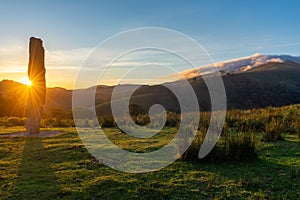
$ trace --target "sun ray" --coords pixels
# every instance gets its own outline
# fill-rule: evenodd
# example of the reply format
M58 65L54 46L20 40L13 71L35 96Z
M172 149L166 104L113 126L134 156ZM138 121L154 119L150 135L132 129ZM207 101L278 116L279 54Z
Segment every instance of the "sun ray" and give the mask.
M21 79L21 83L25 85L30 86L32 85L32 81L28 79L30 78L27 77L25 77Z

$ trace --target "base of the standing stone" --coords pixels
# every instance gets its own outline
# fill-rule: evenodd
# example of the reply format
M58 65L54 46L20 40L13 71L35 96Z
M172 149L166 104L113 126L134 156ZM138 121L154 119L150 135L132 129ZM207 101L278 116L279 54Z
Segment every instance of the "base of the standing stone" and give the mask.
M34 119L28 119L26 123L26 132L29 134L39 134L40 132L40 120Z

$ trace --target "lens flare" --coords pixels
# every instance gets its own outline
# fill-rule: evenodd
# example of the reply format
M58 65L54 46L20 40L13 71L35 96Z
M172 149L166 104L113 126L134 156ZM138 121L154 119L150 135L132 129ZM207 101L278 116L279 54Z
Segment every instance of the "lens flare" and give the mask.
M31 86L32 84L32 82L27 78L29 77L26 77L22 79L21 82L23 84L28 85L26 86Z

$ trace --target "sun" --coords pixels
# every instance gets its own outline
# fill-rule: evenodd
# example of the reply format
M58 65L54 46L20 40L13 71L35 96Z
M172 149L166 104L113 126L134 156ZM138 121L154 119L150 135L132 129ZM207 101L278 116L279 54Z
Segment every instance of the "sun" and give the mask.
M31 86L32 84L32 82L27 78L29 77L26 77L22 79L21 82L23 84L28 85L26 86Z

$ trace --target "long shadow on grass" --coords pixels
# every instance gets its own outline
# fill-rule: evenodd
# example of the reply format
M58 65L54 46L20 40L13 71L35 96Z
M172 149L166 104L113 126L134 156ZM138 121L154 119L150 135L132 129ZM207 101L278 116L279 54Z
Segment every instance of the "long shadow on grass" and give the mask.
M52 199L58 197L61 191L60 186L54 173L51 168L50 164L51 162L48 157L48 154L42 142L41 138L37 137L27 137L25 141L25 146L23 151L21 164L18 173L18 179L15 191L13 196L17 199Z

